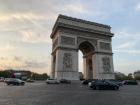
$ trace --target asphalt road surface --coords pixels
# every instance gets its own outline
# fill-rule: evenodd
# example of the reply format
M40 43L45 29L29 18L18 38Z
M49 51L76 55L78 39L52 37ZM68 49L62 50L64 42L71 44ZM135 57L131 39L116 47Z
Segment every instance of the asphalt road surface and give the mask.
M34 83L26 83L25 86L7 86L6 84L2 83L0 83L0 105L140 105L140 84L136 86L125 86L121 87L119 91L109 90L92 90L90 89L86 86L81 85L80 82L72 82L72 84L61 84L55 85L49 84L49 85L44 82L36 82Z

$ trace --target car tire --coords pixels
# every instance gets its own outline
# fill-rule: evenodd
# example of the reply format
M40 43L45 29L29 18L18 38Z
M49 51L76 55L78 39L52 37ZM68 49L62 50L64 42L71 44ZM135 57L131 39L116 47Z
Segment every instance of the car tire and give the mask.
M91 89L96 90L96 87L94 86L91 87L93 88Z
M24 83L20 84L23 86L26 84Z
M118 90L119 88L118 87L114 87L114 90Z
M95 88L96 90L100 90L99 86L96 86Z

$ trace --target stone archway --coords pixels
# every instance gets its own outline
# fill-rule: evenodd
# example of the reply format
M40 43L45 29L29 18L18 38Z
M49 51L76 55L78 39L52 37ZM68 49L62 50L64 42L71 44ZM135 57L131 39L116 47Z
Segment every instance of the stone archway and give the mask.
M80 43L79 47L79 51L80 49L83 54L83 58L84 64L83 62L84 69L84 73L83 76L84 74L84 79L93 79L93 70L94 72L93 67L93 61L92 57L95 53L95 49L91 43L87 41L83 41L85 42Z
M59 15L55 24L53 28L51 36L53 44L52 51L52 64L51 77L54 78L60 79L65 78L63 79L77 80L79 79L78 66L78 50L81 50L84 56L83 55L84 63L84 77L87 79L114 79L114 74L113 59L112 54L113 56L112 49L111 40L113 36L113 35L110 31L110 26L92 22L87 21L70 17L62 15Z

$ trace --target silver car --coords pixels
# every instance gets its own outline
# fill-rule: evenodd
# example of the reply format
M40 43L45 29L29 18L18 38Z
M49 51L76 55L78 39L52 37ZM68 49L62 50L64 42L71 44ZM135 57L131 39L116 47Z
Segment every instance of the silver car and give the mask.
M48 84L59 84L61 82L59 80L55 79L47 79L46 82Z

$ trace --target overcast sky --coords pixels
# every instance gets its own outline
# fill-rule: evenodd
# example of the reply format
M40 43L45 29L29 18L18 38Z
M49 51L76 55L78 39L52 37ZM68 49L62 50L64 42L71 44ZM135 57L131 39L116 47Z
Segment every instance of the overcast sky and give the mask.
M51 49L52 45L50 37L51 30L59 13L60 14L83 19L91 21L109 25L112 27L112 31L115 35L112 42L113 46L114 58L114 67L115 71L119 71L125 73L133 72L140 69L140 0L0 0L0 69L11 69L9 68L18 69L26 69L31 70L35 72L41 73L45 72L49 73L51 65ZM80 72L82 69L82 64L80 61ZM80 53L80 60L82 56Z

